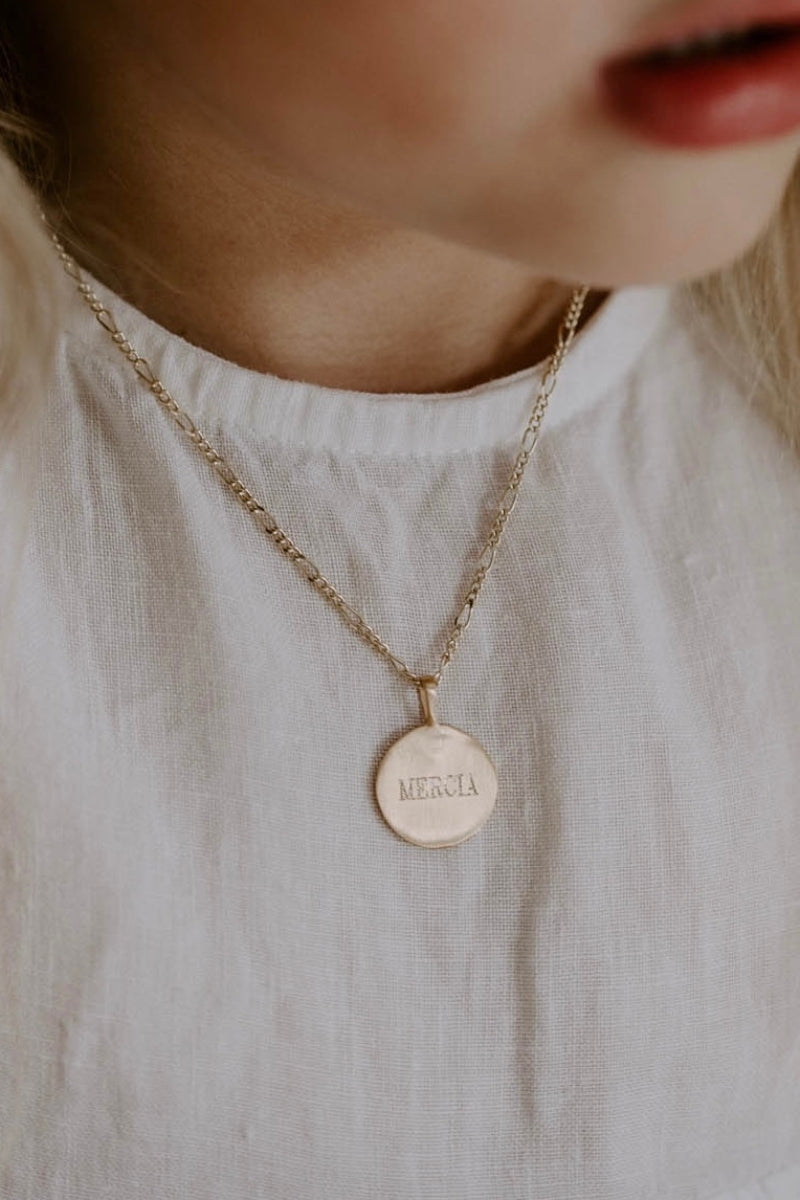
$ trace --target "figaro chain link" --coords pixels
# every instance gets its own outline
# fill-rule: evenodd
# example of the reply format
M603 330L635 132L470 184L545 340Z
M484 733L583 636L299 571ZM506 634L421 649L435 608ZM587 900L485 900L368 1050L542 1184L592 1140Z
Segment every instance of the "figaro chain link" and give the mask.
M575 334L589 289L586 285L575 289L559 328L556 344L546 364L535 403L521 440L520 449L512 468L487 540L478 560L476 572L447 638L436 673L429 675L418 675L396 655L364 618L356 611L280 526L274 516L256 500L226 461L213 447L189 415L181 409L147 360L136 351L84 277L78 265L55 232L48 227L49 236L64 267L88 307L155 398L203 455L242 505L252 514L264 531L307 580L339 613L348 625L392 666L402 678L419 689L425 679L438 684L471 617L483 584L491 569L505 526L517 500L525 469L536 445L542 420L559 371Z

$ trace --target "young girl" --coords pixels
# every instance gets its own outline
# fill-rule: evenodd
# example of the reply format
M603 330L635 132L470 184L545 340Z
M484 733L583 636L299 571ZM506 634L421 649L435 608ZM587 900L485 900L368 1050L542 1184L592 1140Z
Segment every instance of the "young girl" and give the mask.
M0 229L2 336L0 883L0 1196L23 1200L800 1200L800 183L800 1L790 0L72 0L0 0L4 143Z

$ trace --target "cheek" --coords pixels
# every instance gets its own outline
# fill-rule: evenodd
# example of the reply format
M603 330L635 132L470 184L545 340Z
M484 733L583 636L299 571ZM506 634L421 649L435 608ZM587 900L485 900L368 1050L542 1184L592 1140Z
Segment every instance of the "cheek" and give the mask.
M374 156L378 161L393 154L437 152L466 133L490 135L546 102L554 90L564 88L564 63L575 24L564 18L572 8L585 9L585 0L387 0L236 0L184 1L143 0L127 16L147 41L146 51L156 56L180 82L269 153L305 159L304 146L329 159Z

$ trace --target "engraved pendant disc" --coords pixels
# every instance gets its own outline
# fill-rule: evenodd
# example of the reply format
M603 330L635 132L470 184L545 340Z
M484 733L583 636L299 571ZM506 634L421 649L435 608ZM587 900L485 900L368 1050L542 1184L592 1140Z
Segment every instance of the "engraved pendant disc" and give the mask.
M486 752L474 738L451 726L432 722L410 731L391 746L380 763L375 782L377 802L386 821L393 830L408 842L427 848L440 848L454 846L470 838L484 825L494 808L497 791L496 771Z

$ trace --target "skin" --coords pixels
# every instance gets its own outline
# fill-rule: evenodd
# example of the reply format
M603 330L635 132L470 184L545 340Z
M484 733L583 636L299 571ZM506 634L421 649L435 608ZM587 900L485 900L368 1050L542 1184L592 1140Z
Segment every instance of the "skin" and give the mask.
M534 364L549 350L562 306L576 282L591 284L595 308L610 289L633 283L670 282L697 277L731 262L753 242L775 211L800 150L800 133L711 151L672 151L642 142L604 109L596 86L600 62L624 50L667 12L693 8L689 0L261 0L35 0L50 101L68 131L70 158L65 204L75 229L73 245L90 269L167 327L220 355L252 368L330 386L377 392L452 391Z

